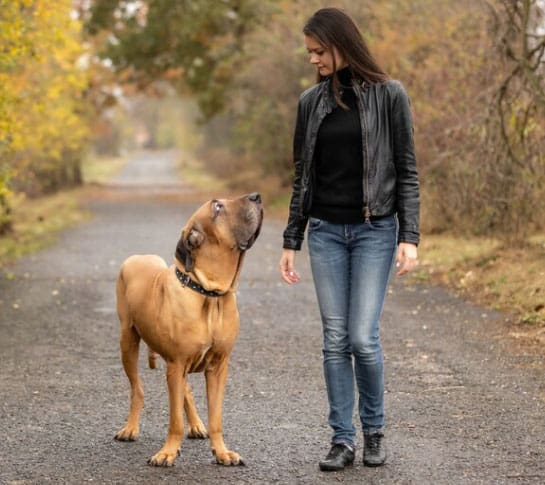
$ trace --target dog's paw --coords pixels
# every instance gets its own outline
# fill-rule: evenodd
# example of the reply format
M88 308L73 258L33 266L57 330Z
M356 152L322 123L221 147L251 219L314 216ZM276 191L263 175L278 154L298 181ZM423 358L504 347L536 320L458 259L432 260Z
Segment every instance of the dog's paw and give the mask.
M224 450L226 451L220 453L213 451L216 461L216 463L226 466L245 466L244 462L238 453L228 450Z
M179 449L173 452L169 451L165 451L162 448L160 451L149 459L148 458L147 464L151 466L158 466L169 467L174 466L174 462L177 455L180 455L182 449Z
M125 426L125 427L120 430L114 437L115 440L122 441L135 441L138 439L139 433L139 429L134 427Z
M188 428L188 433L187 437L190 439L204 439L208 438L208 435L206 427L205 427L202 423L202 422L195 425L189 425Z

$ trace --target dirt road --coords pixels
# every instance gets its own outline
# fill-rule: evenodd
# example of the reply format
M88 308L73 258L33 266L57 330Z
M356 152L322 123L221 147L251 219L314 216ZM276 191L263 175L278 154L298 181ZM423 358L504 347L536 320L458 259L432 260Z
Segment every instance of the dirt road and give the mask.
M139 442L122 444L112 439L127 415L129 391L118 353L119 328L115 311L115 280L120 262L132 253L156 253L171 261L179 233L189 215L203 200L192 200L189 189L152 178L171 171L172 154L146 154L134 157L119 183L133 187L100 191L87 203L94 216L89 222L64 232L56 245L19 262L10 269L14 278L0 278L0 484L86 483L325 484L342 482L352 484L494 484L545 483L545 384L543 359L515 348L502 335L503 317L461 301L440 288L416 285L401 278L393 282L383 320L387 392L387 443L390 454L387 466L376 469L362 467L360 446L355 466L341 473L323 474L316 465L327 451L330 434L326 422L326 400L322 375L320 323L305 250L298 259L302 282L292 289L280 283L277 271L283 222L266 218L261 237L248 254L239 287L241 334L232 358L224 408L225 441L244 457L247 467L224 468L213 464L207 441L185 441L175 467L168 469L148 467L145 461L161 447L169 423L164 364L156 371L147 370L141 354L141 370L146 396ZM199 410L206 417L202 374L191 375ZM146 197L144 189L151 184L155 187Z

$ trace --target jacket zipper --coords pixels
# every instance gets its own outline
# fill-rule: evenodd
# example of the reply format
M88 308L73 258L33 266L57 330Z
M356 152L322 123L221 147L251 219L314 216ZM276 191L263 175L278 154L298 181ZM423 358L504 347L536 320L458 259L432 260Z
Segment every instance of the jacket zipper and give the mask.
M364 136L362 142L364 146L363 154L364 158L363 197L364 197L363 206L364 223L369 224L371 219L371 212L369 206L369 165L368 142L368 135L367 122L365 114L365 104L363 98L363 93L358 90L359 98L361 103L360 116L363 124Z

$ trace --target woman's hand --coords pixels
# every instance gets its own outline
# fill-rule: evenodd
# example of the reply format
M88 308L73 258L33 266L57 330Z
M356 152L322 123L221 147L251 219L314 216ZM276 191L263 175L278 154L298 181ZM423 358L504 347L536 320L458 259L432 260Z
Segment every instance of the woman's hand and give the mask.
M300 278L299 274L295 270L294 266L295 260L295 255L296 251L289 249L284 249L281 256L280 265L280 271L282 279L287 283L291 285L298 282Z
M399 276L403 275L407 273L414 268L417 264L417 246L414 244L401 242L398 247L396 262L396 268L399 268L396 274Z

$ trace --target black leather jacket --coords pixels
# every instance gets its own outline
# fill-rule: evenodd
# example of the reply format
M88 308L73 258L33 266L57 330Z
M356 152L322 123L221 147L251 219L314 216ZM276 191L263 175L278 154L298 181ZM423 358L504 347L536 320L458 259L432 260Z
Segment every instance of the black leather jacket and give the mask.
M353 79L353 87L357 96L362 133L363 167L363 186L362 219L369 223L375 217L397 214L399 222L399 234L398 241L419 244L419 186L414 149L412 120L409 97L400 82L392 80L372 85L360 83ZM337 105L331 91L331 76L302 93L299 100L294 139L294 155L295 173L287 226L284 232L284 248L299 250L303 241L313 197L314 181L314 152L318 131L322 121Z

